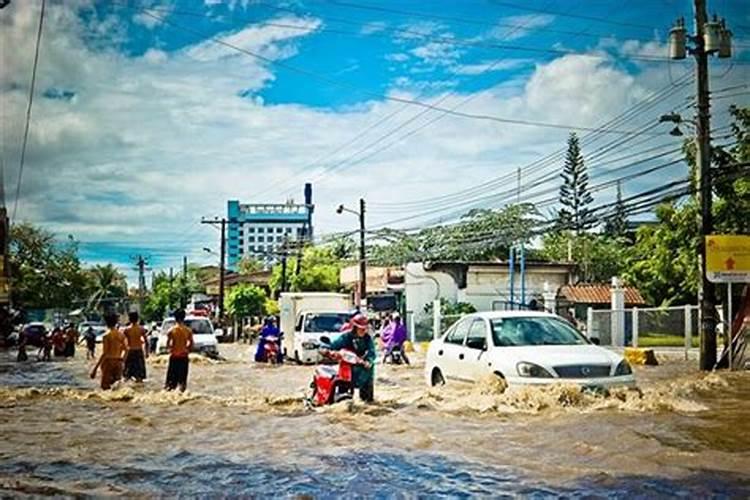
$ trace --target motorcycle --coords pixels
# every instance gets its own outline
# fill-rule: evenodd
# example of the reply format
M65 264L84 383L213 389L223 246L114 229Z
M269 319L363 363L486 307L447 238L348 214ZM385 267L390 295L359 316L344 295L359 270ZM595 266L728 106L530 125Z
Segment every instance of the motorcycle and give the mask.
M329 359L338 362L338 366L322 364L316 367L311 385L312 393L307 402L312 406L321 406L334 404L347 399L353 399L354 389L352 374L352 366L360 364L364 364L364 360L348 349L333 351L327 350L323 344L319 349L322 355Z
M279 360L280 345L279 338L280 337L269 335L262 339L264 343L264 350L265 362L272 364L277 364Z

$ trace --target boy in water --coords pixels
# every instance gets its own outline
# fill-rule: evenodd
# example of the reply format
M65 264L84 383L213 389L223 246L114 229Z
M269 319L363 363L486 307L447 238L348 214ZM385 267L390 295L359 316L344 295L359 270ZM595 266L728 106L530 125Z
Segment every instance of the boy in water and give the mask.
M185 311L181 309L174 312L174 316L177 324L171 328L167 334L167 348L170 354L165 386L165 390L173 390L179 386L181 393L186 390L188 374L189 360L189 354L193 346L193 334L191 329L184 324L185 316Z
M87 350L86 358L87 360L96 358L95 352L96 348L96 334L92 326L89 326L83 336L83 340L85 341Z
M101 382L101 388L108 391L115 382L121 379L123 368L123 356L127 352L128 348L127 340L125 336L117 327L117 316L114 314L109 314L105 316L105 323L108 329L102 340L102 354L90 374L92 379L96 377L97 370L101 367L102 371Z
M123 331L128 343L129 350L125 359L124 374L124 379L135 379L138 383L142 382L146 377L145 354L144 349L147 339L147 332L139 323L139 316L137 312L129 312L129 324Z

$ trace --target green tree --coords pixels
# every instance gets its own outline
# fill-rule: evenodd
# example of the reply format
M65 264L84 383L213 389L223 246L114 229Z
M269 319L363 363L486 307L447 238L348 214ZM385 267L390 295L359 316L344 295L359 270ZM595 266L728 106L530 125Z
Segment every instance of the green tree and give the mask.
M9 248L8 259L12 286L11 290L13 302L23 308L76 308L83 304L88 286L88 277L81 265L78 255L78 245L71 235L64 241L58 241L53 233L31 224L21 223L11 227L9 238Z
M345 263L336 257L332 248L327 246L318 246L316 247L307 247L303 251L301 270L297 273L297 259L291 256L287 262L287 289L291 291L340 291L340 271ZM277 291L281 290L282 278L282 265L278 264L274 266L269 284L272 290Z
M266 292L262 288L249 284L241 284L231 289L226 298L226 307L228 314L236 319L252 316L261 316L265 314L265 305L267 298Z
M239 274L244 275L250 274L261 271L264 269L263 263L257 259L247 256L241 259L238 265L238 270Z
M102 265L96 265L88 270L90 278L90 287L88 301L88 308L94 310L102 311L113 308L118 300L127 297L127 286L125 276L112 263Z
M613 276L620 276L625 269L628 247L624 240L600 234L586 233L578 235L570 231L556 231L546 234L542 239L542 248L539 256L544 260L563 262L568 260L569 249L576 267L576 271L581 281L593 283L609 283Z
M558 222L561 228L574 230L576 234L580 234L588 227L591 218L587 207L593 202L593 198L588 188L588 174L580 148L579 140L575 133L571 133L568 142L568 148L563 169L561 176L563 183L560 188L559 201L564 208L560 209L558 216Z
M627 217L626 208L622 198L622 191L620 182L617 182L617 188L616 201L614 213L606 220L604 228L605 235L606 234L613 237L623 237L626 235L627 227Z
M168 274L161 272L154 275L154 280L151 292L147 296L144 306L143 316L146 321L157 321L163 319L170 309L175 307L179 304L180 296L180 288L174 283L170 286Z
M697 251L700 234L700 215L698 198L692 194L682 202L672 202L661 205L655 211L657 223L639 229L628 259L626 279L638 287L649 301L656 304L676 304L695 303L699 285L699 256ZM733 117L732 134L736 142L729 148L715 147L712 151L714 233L727 234L750 234L750 169L743 164L750 161L750 109L731 106L730 113ZM695 149L693 141L686 141L685 148L686 158L693 174L693 189L697 188L695 161Z

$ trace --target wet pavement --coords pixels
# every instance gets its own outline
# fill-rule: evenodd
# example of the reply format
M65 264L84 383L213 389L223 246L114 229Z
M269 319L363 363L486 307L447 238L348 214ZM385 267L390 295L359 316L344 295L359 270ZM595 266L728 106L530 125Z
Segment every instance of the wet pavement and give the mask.
M304 403L313 366L257 366L250 362L252 347L244 345L221 345L226 362L197 358L191 365L189 392L182 394L161 391L167 363L163 357L148 359L149 380L143 384L125 383L105 393L87 376L91 364L80 357L67 361L14 363L15 351L0 352L0 491L5 495L236 495L333 496L356 494L390 497L403 495L486 496L505 495L746 497L750 495L750 373L701 374L678 356L661 359L662 366L637 368L640 391L614 391L608 396L582 393L574 387L531 388L504 392L494 383L426 388L418 354L415 365L377 367L376 403L368 406L356 401L310 411Z

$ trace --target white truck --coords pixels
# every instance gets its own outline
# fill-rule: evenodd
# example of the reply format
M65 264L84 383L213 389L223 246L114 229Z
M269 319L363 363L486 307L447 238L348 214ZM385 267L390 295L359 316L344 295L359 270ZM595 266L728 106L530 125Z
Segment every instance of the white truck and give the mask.
M323 292L290 292L281 294L279 302L280 310L280 329L283 334L282 346L284 354L288 359L303 363L314 363L320 360L317 344L322 336L335 337L339 332L344 323L348 321L352 305L350 296L346 294Z

